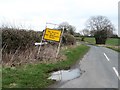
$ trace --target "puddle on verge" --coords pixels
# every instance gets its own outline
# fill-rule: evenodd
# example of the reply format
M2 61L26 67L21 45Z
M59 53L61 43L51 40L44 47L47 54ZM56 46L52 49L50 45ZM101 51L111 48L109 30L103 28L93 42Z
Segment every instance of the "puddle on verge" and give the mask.
M80 70L78 69L74 69L70 70L63 70L55 72L54 71L48 79L50 79L58 81L66 81L74 79L80 76Z

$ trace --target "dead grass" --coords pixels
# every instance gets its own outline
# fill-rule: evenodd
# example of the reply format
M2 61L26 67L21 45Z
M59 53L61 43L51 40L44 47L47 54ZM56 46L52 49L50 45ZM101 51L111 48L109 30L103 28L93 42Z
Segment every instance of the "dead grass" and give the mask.
M22 51L18 48L15 53L9 53L9 54L4 52L2 55L2 62L3 66L11 66L11 67L15 66L19 66L24 64L33 63L55 63L59 61L64 60L66 59L65 54L64 56L61 52L58 56L56 60L57 45L56 47L55 45L53 46L49 44L50 45L46 45L42 46L40 51L39 55L37 55L38 51L39 46L38 48L38 46L36 47L26 49L28 50Z
M120 52L120 46L107 45L99 45L97 46L101 46L109 48L114 50Z
M107 46L106 47L116 51L120 52L120 46L109 46L111 45Z

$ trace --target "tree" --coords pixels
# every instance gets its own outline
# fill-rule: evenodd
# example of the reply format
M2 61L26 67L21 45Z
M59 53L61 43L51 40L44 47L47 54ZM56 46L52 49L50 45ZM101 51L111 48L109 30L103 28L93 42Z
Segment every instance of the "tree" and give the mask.
M76 28L74 27L75 26L69 25L68 29L68 33L72 35L76 34L75 33Z
M116 34L114 34L110 37L113 38L118 38L118 35Z
M86 24L87 28L92 32L90 32L91 36L94 36L96 41L96 44L105 44L106 41L108 37L110 37L113 33L113 32L115 29L113 25L109 19L106 18L108 17L102 16L94 16L89 19L88 20Z
M85 37L90 35L90 31L87 29L82 29L84 30L80 31L81 38L81 42L82 40L83 42Z
M64 33L65 33L69 32L67 30L69 26L70 25L66 22L62 22L58 27L58 29L62 30L63 26L64 28Z
M66 45L70 45L71 43L71 45L75 44L75 36L74 38L76 28L68 23L66 22L64 22L60 24L58 28L58 29L62 30L63 26L64 28L64 33L62 39L62 43Z
M83 29L82 32L83 36L89 36L90 33L88 29Z
M63 26L64 28L64 33L68 33L72 35L76 34L75 33L76 28L68 23L66 22L64 22L60 24L58 28L58 29L62 29Z

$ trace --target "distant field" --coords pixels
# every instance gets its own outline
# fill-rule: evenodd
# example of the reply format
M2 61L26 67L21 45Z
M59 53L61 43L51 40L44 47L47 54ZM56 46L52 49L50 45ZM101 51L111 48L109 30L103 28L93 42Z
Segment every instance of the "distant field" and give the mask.
M95 38L90 38L86 37L84 40L86 41L84 42L87 42L91 44L95 44Z
M120 52L119 44L120 40L120 39L116 38L108 38L106 42L106 43L105 47L112 49L116 51ZM90 38L86 37L85 40L85 42L87 42L91 44L95 44L95 38Z
M108 45L118 46L119 43L117 42L120 42L120 39L114 38L108 38L106 42L107 46ZM90 44L95 44L95 38L87 38L89 37L85 38L85 42L92 43Z
M120 44L117 42L120 42L120 39L114 38L109 38L106 42L106 44L111 45L118 46Z

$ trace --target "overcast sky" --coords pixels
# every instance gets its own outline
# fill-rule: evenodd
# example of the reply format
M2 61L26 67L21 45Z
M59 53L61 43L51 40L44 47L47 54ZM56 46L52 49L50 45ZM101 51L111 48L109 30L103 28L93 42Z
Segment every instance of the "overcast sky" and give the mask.
M21 26L25 28L32 29L42 31L45 27L46 26L46 22L52 23L59 24L63 22L67 22L72 25L76 27L77 31L77 32L84 28L85 28L85 22L92 16L102 15L108 17L108 18L114 25L117 30L118 28L118 1L120 0L0 0L0 25L3 24L10 24L18 26L23 25Z

